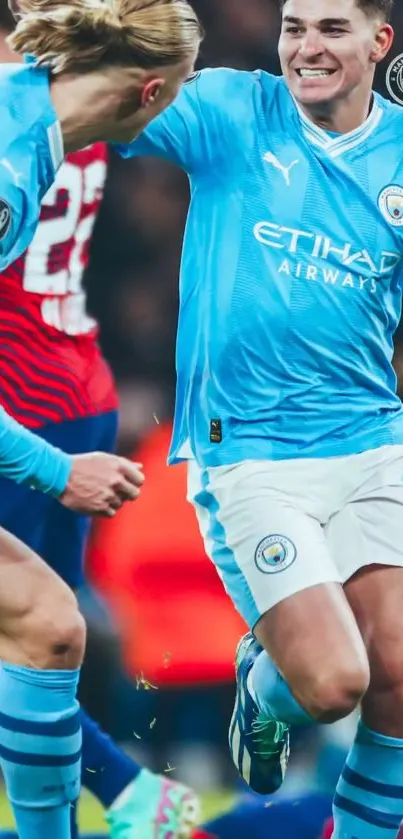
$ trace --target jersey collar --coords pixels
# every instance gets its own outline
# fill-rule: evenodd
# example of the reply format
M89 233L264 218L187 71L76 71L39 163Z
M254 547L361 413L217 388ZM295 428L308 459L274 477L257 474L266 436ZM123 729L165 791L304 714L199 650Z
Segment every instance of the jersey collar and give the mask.
M333 158L337 157L363 143L373 132L379 124L384 112L375 95L372 107L368 117L364 123L356 129L345 134L331 137L326 131L312 122L304 113L297 103L294 101L302 126L303 132L307 140L312 144L317 146L325 151Z
M49 145L49 149L54 170L56 173L64 161L65 154L64 149L64 141L60 122L57 120L47 128L47 133Z

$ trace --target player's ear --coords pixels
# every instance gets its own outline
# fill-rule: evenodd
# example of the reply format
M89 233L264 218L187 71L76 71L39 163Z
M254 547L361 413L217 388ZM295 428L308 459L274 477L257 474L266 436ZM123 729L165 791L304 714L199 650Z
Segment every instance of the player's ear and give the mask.
M8 0L8 5L11 12L16 20L18 20L21 15L21 12L20 12L18 0Z
M141 99L141 103L142 107L146 108L149 106L154 104L160 95L165 83L162 78L155 78L145 84L142 90Z
M377 64L385 58L392 46L394 38L394 30L389 24L385 23L378 27L375 38L375 43L370 56L371 61Z

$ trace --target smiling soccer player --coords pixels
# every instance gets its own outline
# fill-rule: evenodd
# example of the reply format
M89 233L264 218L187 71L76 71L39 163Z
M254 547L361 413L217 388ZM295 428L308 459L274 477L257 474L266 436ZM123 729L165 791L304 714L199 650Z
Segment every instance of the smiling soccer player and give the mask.
M171 461L189 457L189 488L208 550L233 600L253 631L240 644L237 660L238 695L230 730L231 755L244 778L257 792L270 793L280 786L287 762L289 724L311 720L326 723L349 714L362 700L362 719L336 794L334 839L395 839L403 816L403 546L403 411L392 366L393 334L400 319L403 276L403 110L372 92L374 72L392 45L393 33L389 20L393 0L285 0L279 48L283 76L220 69L203 71L186 86L176 100L122 155L156 154L175 162L190 175L191 201L183 250L177 359L178 387Z

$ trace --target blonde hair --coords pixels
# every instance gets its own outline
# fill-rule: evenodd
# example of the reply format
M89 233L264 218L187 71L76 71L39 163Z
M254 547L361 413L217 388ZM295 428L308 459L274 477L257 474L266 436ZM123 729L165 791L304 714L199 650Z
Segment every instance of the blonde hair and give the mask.
M54 73L75 72L89 72L104 66L136 66L144 70L177 64L193 56L197 52L204 33L197 16L187 0L68 0L64 3L57 0L20 0L19 6L22 15L13 34L8 39L11 48L20 53L34 55L40 63L49 65Z

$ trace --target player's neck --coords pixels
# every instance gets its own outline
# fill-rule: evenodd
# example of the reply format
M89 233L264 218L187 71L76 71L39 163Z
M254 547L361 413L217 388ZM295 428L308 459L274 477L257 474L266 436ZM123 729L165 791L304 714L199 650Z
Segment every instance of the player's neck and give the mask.
M122 91L112 77L109 84L103 73L78 76L74 75L56 76L51 83L51 96L54 108L60 123L63 136L65 153L70 153L100 140L112 142L121 140L119 133L119 113L122 106Z
M367 119L373 106L373 94L371 90L362 95L342 100L336 103L322 104L311 107L312 106L299 105L307 117L316 125L326 131L342 134L348 133L360 127Z

